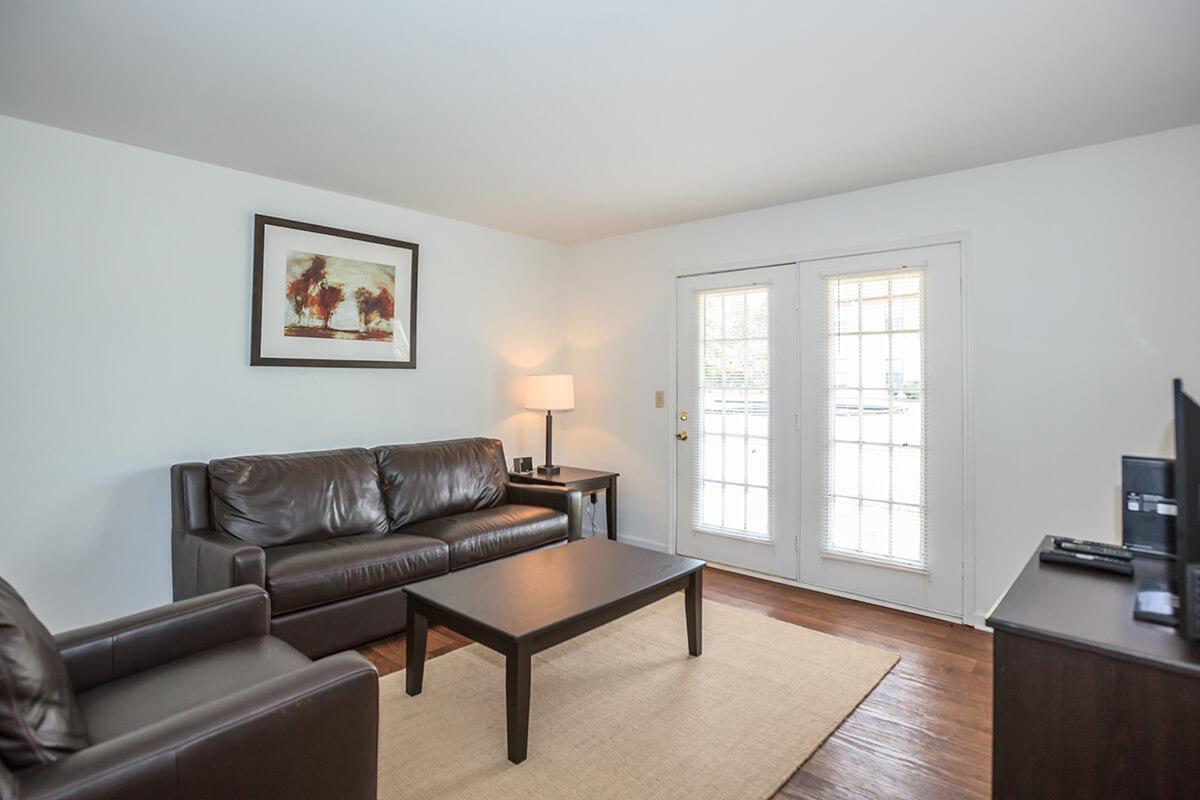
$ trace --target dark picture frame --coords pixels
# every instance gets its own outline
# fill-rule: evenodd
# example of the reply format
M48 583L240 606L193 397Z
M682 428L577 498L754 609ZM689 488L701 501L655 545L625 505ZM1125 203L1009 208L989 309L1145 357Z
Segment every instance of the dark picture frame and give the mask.
M323 367L360 368L412 369L416 367L418 261L419 244L368 234L259 214L254 215L254 244L250 365L255 366ZM411 257L411 280L409 285L408 358L404 360L264 356L263 350L264 299L265 269L280 269L280 264L264 265L268 227L288 229L406 250Z

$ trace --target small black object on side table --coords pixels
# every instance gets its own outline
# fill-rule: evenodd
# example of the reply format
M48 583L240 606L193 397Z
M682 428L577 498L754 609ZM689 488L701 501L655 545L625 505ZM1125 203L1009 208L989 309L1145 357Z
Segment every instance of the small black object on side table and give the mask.
M549 475L538 472L518 473L510 473L509 478L512 482L519 483L561 486L579 490L582 494L593 495L602 489L605 493L607 538L613 541L617 541L617 480L619 473L592 470L567 466L560 466L557 472Z

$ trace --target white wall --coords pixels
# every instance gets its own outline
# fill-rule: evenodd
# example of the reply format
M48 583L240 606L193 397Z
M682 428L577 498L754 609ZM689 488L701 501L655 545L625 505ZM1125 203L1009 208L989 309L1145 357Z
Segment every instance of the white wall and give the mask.
M0 116L0 272L4 299L0 319L0 575L13 583L52 630L81 625L170 600L168 467L174 462L245 453L279 452L469 435L500 435L512 455L540 452L542 417L521 410L521 377L527 369L558 367L561 247L438 217L224 169ZM419 242L418 370L386 370L248 367L253 213L257 212Z
M974 455L976 551L974 621L1003 593L1044 533L1050 530L1092 539L1118 541L1121 454L1172 455L1170 378L1178 376L1200 397L1200 125L1123 141L573 246L567 254L575 284L569 327L571 368L577 376L577 410L562 417L562 461L621 471L621 535L668 546L672 397L663 410L653 408L654 391L671 386L674 276L709 267L964 231L970 232L968 312L974 409Z
M542 418L521 410L521 376L530 370L570 368L577 376L577 410L557 416L556 461L619 470L622 537L668 547L670 425L676 399L655 410L653 392L671 387L674 275L708 267L963 231L971 233L968 306L974 399L975 613L980 615L1002 593L1045 530L1114 541L1119 535L1119 455L1171 453L1169 378L1179 375L1200 395L1200 136L1198 127L563 248L433 216L180 159L0 116L0 273L5 291L0 323L0 574L15 584L54 630L166 602L170 595L168 466L179 460L476 434L504 437L510 454L541 454ZM247 367L252 219L255 211L420 242L419 368L414 371Z

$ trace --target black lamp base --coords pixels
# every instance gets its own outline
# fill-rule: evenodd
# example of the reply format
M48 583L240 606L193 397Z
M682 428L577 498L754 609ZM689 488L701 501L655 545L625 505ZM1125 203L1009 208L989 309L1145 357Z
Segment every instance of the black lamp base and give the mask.
M552 415L551 411L547 410L546 417L546 442L545 461L546 463L537 467L537 472L541 474L549 476L560 472L560 467L552 464L552 448L553 428Z

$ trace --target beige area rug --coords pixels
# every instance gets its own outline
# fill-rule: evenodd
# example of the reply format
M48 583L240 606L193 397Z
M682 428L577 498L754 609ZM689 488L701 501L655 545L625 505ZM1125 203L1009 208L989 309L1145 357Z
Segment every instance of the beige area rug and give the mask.
M389 800L619 799L684 798L694 800L770 797L839 725L898 661L898 655L706 600L702 656L688 657L682 593L534 656L528 760L516 766L506 760L504 658L477 643L427 661L422 695L406 696L403 671L381 680L379 798Z

